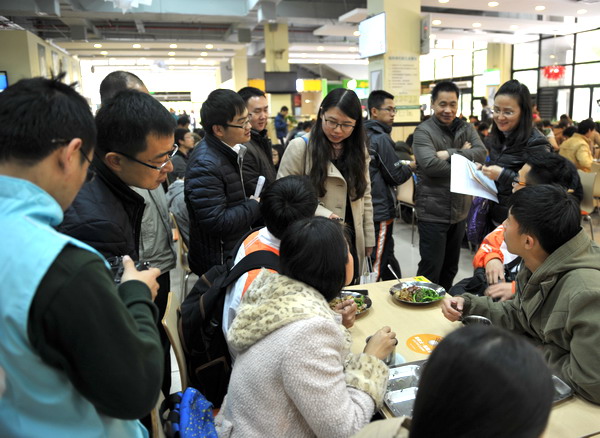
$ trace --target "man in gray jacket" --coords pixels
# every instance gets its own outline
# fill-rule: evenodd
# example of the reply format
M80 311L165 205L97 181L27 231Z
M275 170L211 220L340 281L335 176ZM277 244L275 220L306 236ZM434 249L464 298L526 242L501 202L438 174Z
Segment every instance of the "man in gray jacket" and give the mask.
M455 83L445 81L437 84L433 89L431 105L435 115L417 127L414 134L413 149L417 164L417 175L416 206L420 239L419 246L421 259L419 263L417 275L426 277L431 281L449 289L458 270L461 243L465 232L465 222L471 203L471 196L450 192L450 161L453 154L460 154L472 161L483 162L486 156L486 150L477 133L472 126L456 117L458 106L459 90Z
M374 271L377 275L377 280L391 280L396 278L387 266L391 266L397 276L401 276L400 266L394 254L393 227L395 216L395 197L393 191L393 187L400 185L412 177L412 169L407 165L403 165L396 155L393 141L390 135L396 111L392 94L382 90L375 90L369 95L368 104L370 119L364 124L369 140L371 192L373 207L373 215L376 239L376 244L371 256Z

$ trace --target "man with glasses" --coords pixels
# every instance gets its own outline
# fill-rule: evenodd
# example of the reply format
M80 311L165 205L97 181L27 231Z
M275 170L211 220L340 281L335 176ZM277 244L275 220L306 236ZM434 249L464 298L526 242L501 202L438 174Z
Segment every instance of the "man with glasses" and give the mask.
M395 152L395 145L390 135L396 112L393 95L383 90L376 90L370 93L368 100L368 105L370 120L365 122L365 127L370 143L369 150L371 159L369 167L371 182L371 192L373 207L373 217L375 229L376 244L371 256L373 264L373 270L377 275L377 279L390 280L396 278L387 266L391 266L396 275L401 276L400 266L394 255L393 225L396 214L393 188L405 182L412 177L411 167L402 164Z
M252 226L260 217L259 200L245 190L243 164L246 148L243 144L251 139L251 124L245 102L240 95L230 90L219 89L210 93L201 109L201 120L207 136L195 147L190 156L185 178L185 198L190 218L190 235L189 264L192 271L200 276L213 266L222 263L235 244Z
M477 133L473 127L456 116L459 106L459 89L455 83L444 81L437 84L432 91L431 104L434 113L432 117L419 125L414 132L413 149L417 164L417 174L416 207L418 220L420 260L417 275L423 276L449 290L457 272L461 245L465 231L465 222L471 203L471 196L450 192L450 163L452 155L459 154L470 160L481 162L485 160L486 150Z
M147 431L135 420L149 413L158 398L162 373L162 350L156 328L156 309L152 301L158 288L156 281L159 269L137 272L132 260L126 257L121 282L117 289L105 259L91 246L54 230L82 186L86 188L101 181L102 175L87 183L93 175L90 162L96 145L96 130L93 117L84 98L68 86L55 79L34 78L20 81L0 94L0 228L2 279L0 314L0 436L112 436L147 437Z
M268 102L265 94L263 91L253 87L244 87L237 92L246 103L249 114L251 126L251 140L245 144L247 151L244 157L244 165L243 163L245 190L249 194L254 193L259 176L265 176L265 188L276 180L276 173L272 158L272 148L271 141L267 136L267 124L269 116Z

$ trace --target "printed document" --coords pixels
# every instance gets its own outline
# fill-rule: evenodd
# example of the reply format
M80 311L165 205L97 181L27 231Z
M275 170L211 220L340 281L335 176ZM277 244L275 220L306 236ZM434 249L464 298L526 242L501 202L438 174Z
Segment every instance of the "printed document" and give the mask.
M451 177L450 192L465 194L485 198L498 203L497 193L497 189L494 181L484 175L481 170L477 170L477 165L460 154L453 154L451 157Z

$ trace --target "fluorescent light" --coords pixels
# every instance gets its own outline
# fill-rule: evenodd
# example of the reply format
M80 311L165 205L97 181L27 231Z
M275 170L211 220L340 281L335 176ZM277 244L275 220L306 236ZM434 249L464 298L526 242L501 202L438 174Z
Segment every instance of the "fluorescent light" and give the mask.
M359 35L360 37L360 33L357 29L357 31L355 31L354 30L353 35L358 37Z
M499 6L499 2L495 1L490 1L489 3L488 1L488 6L491 7L495 7Z
M169 47L173 49L177 48L177 44L170 44Z
M439 3L444 4L449 2L449 0L438 0Z
M167 53L169 54L167 55L171 56L175 56L176 54L176 53L171 51Z
M539 6L535 6L535 10L538 11L543 11L547 8L546 7L542 5L537 5Z
M516 30L520 27L518 25L514 25L514 24L510 26L510 29L515 30Z
M107 51L101 51L100 54L105 56L109 54L108 53Z
M138 49L141 48L141 44L135 43L137 44L133 44L132 46L134 49Z
M206 44L205 48L208 49L213 49L214 47L214 45L209 43L210 44Z
M201 56L205 57L206 56L209 54L206 52L201 52L200 55Z
M477 22L473 23L472 22L472 27L477 28L481 27L482 25L481 23Z
M95 45L94 43L94 48L102 48L102 44L98 43L96 43Z
M323 51L325 50L323 46L318 46L317 49L317 51Z
M588 11L586 9L579 9L578 11L577 9L577 14L581 14L579 15L586 14Z
M432 21L432 25L437 26L441 25L442 23L442 21L438 19L436 19Z

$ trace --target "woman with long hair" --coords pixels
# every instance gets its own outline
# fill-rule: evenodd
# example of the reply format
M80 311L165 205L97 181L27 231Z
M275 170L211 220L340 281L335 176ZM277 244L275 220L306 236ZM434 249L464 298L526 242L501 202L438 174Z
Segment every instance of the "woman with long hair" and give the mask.
M493 108L493 119L491 131L486 142L490 147L490 160L488 164L483 166L482 170L484 174L496 182L499 204L492 203L490 209L490 217L495 226L499 225L507 218L508 212L507 202L512 192L512 183L517 176L519 170L524 164L527 155L533 153L551 151L551 147L547 139L540 131L535 128L532 117L532 105L531 96L527 86L516 80L510 80L502 85L498 90L495 96Z
M326 96L320 107L317 118L308 138L297 138L290 142L281 161L278 173L278 178L290 175L308 175L317 193L320 202L315 215L343 221L347 226L351 236L351 251L356 261L354 278L364 270L364 258L370 254L375 243L374 229L368 161L369 157L366 145L366 137L363 125L361 104L357 96L353 91L341 88L332 91Z
M472 325L454 331L444 339L432 353L423 370L413 410L412 420L408 421L403 417L373 423L363 429L355 438L376 436L382 438L433 438L442 437L481 438L540 438L546 428L553 400L554 390L551 374L540 352L526 339L501 328L478 325Z
M350 354L352 338L339 316L330 309L329 302L340 294L342 287L352 279L353 262L342 226L338 222L321 217L312 217L294 222L282 236L280 251L280 275L263 270L251 284L228 331L228 342L239 352L232 373L227 395L216 421L219 438L251 437L349 437L369 422L377 407L381 407L390 371L382 360L392 351L397 341L389 327L383 327L370 338L361 354Z

